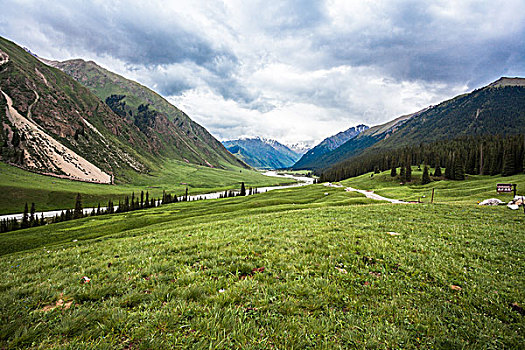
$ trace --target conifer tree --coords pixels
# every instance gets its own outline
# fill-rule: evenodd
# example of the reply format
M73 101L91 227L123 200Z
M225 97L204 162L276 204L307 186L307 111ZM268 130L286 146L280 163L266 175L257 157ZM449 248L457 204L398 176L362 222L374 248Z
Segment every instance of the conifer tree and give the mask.
M131 206L129 210L134 210L135 208L135 199L134 192L132 192L131 201Z
M437 164L434 172L434 176L437 177L441 177L442 175L441 167L438 165Z
M75 208L73 214L73 219L77 219L82 217L83 215L83 211L81 194L79 193L78 192L76 199Z
M246 196L246 191L244 182L241 183L240 196Z
M40 221L40 226L41 226L45 225L45 221L44 214L42 213Z
M144 193L145 192L141 191L140 204L140 208L144 208Z
M453 167L453 172L454 180L464 180L465 178L465 172L464 168L463 163L459 156L458 156L454 158Z
M514 160L514 156L511 150L507 146L503 154L503 167L501 172L502 176L509 176L514 174L515 173Z
M35 203L31 203L31 206L29 220L29 226L34 226L35 222Z
M397 176L397 168L393 165L391 169L390 176L393 177Z
M406 167L405 174L405 181L407 182L411 182L412 178L412 171L410 163L408 163Z
M430 183L431 181L431 179L429 175L429 170L427 165L425 165L423 171L421 183L424 185Z
M149 195L149 191L147 191L145 197L145 205L146 207L150 207Z
M403 166L401 166L400 171L400 181L403 183L405 183L406 179L406 168Z
M21 227L20 226L18 222L14 217L11 224L11 230L17 230Z
M25 204L24 211L22 219L21 228L25 228L29 227L29 211L27 201Z

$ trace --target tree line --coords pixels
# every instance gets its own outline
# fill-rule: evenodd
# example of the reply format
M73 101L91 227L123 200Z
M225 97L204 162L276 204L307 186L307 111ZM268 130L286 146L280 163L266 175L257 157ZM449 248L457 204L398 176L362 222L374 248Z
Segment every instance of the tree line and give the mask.
M163 204L191 201L188 187L186 187L184 195L178 197L174 194L168 193L164 190L161 198L156 199L150 196L148 191L141 191L140 196L135 196L134 191L130 196L126 196L122 202L120 199L116 207L112 200L109 200L105 208L99 203L97 207L93 207L89 214L84 214L84 210L82 201L82 197L79 192L76 197L74 209L63 210L52 218L45 219L43 214L38 218L36 214L35 203L31 203L30 211L26 202L23 215L20 221L15 218L9 219L4 219L0 221L0 233L21 229L45 225L51 223L55 223L77 219L88 216L94 216L126 212L143 209L157 207ZM243 181L239 192L229 190L219 196L219 198L225 198L250 195L258 193L257 188L250 188L247 192ZM194 200L203 200L205 197L194 197Z
M344 179L361 175L372 171L377 172L400 167L406 171L410 166L424 164L436 169L445 178L452 180L464 180L466 174L477 175L497 175L508 176L524 172L525 168L525 138L523 134L506 136L496 135L474 136L465 136L449 140L443 140L430 143L424 143L414 146L407 146L392 150L380 150L370 149L364 154L351 158L322 171L320 175L320 181L339 181Z

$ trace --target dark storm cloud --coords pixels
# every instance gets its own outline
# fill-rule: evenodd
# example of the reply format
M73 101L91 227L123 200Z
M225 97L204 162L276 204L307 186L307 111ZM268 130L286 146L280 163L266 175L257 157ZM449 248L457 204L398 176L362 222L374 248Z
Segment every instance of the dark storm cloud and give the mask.
M90 5L89 2L80 2L66 7L58 4L52 5L45 11L36 11L32 13L35 22L42 26L46 26L49 34L62 46L66 47L79 48L101 55L107 55L132 64L152 65L178 63L186 61L190 61L200 65L212 64L216 57L223 56L230 60L235 60L234 56L227 51L214 48L206 39L181 27L175 17L170 21L158 23L146 13L125 8L125 3L115 8L108 8Z
M442 18L431 12L427 3L419 1L400 1L391 6L386 6L377 13L378 25L372 21L365 26L357 29L332 33L317 37L313 45L318 50L325 50L329 58L324 64L331 65L348 64L354 66L377 66L384 74L399 80L417 80L429 82L442 82L451 84L468 82L475 87L502 74L523 71L522 62L525 62L525 23L520 24L517 30L500 33L488 32L482 30L484 26L499 21L510 21L509 27L515 27L512 22L513 18L497 18L495 14L498 4L491 7L483 3L473 3L466 14L473 17L465 19L459 14L452 18ZM386 26L381 20L387 21ZM447 10L445 3L443 10Z
M250 0L212 0L88 1L0 0L0 33L39 54L52 59L82 58L95 60L108 68L142 83L182 104L215 133L224 137L253 136L264 130L268 137L311 140L319 139L349 127L349 123L380 123L484 85L504 75L525 76L525 3L521 0L428 0L367 1L363 0Z

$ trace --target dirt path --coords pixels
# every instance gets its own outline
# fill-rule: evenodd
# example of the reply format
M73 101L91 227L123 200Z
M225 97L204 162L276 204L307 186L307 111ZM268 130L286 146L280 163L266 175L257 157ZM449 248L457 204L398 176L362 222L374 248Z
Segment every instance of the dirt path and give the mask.
M397 204L408 204L408 202L403 201L395 199L387 198L374 193L374 192L370 191L355 189L351 187L346 187L345 191L352 192L358 192L365 195L368 198L376 200L386 201Z

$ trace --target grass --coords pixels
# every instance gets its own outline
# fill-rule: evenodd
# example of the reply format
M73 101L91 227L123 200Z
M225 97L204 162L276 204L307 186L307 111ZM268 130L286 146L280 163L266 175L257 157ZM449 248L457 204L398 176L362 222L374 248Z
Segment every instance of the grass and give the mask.
M234 168L227 170L209 168L177 161L167 161L160 170L149 175L135 174L131 184L108 185L85 183L31 173L0 162L0 191L9 195L0 197L0 214L19 213L23 211L25 203L35 202L37 211L74 208L76 193L82 193L84 207L96 206L100 201L104 206L110 198L116 203L133 192L140 195L140 191L149 191L150 195L156 198L161 197L163 190L180 195L184 193L187 183L191 194L214 192L232 188L239 189L241 182L245 182L246 186L259 187L292 182L292 180L265 176L257 172L239 168Z
M153 209L104 217L90 218L22 231L1 237L2 246L19 245L18 252L2 252L0 267L4 273L0 281L0 348L254 348L520 348L525 342L523 315L516 311L525 304L523 213L504 208L459 204L394 205L371 201L356 193L316 185L271 192L249 197L174 204ZM92 282L83 284L79 281L87 275Z
M416 201L420 199L424 202L430 202L433 187L435 191L434 203L452 203L475 204L489 198L497 198L505 202L509 201L513 198L513 194L496 194L496 183L513 183L517 184L517 193L525 195L525 176L522 174L506 177L500 176L490 176L468 175L466 180L462 181L454 181L438 179L426 185L421 185L420 182L422 171L418 171L416 167L412 167L412 183L401 185L397 176L393 178L390 175L390 170L377 174L371 177L372 173L365 174L357 177L348 179L341 182L343 185L365 190L372 190L376 193L385 197L410 201Z

